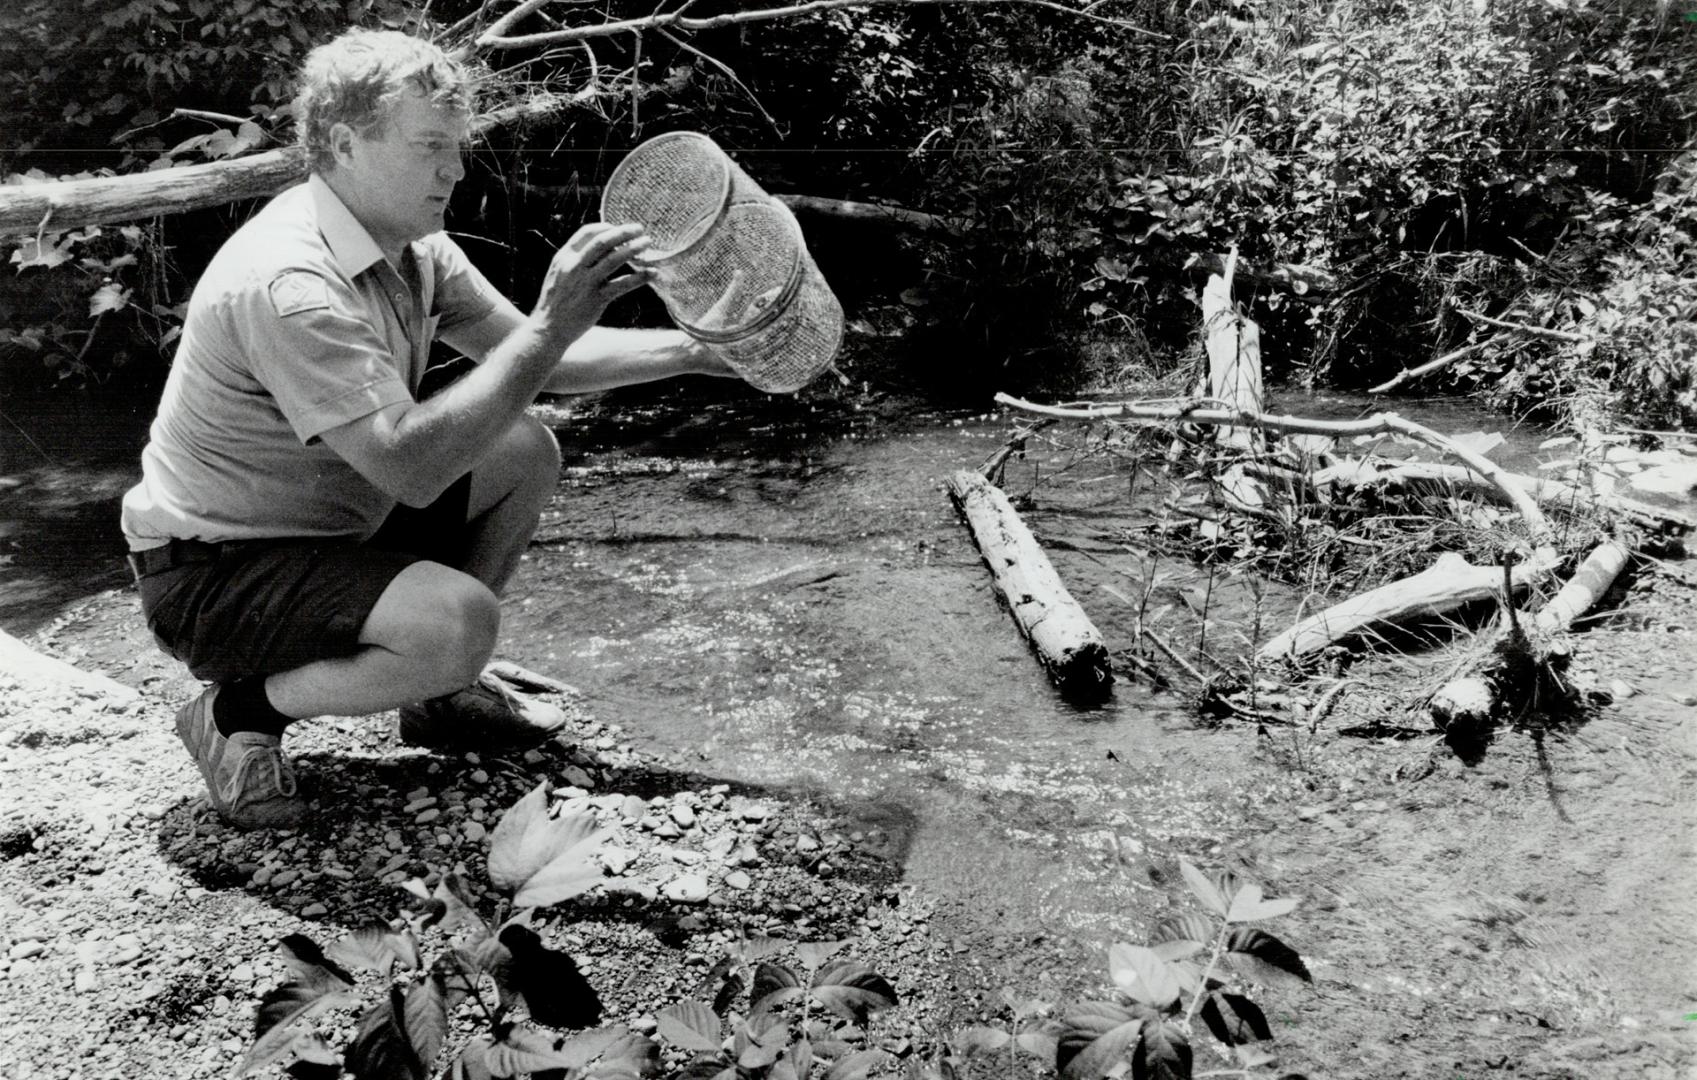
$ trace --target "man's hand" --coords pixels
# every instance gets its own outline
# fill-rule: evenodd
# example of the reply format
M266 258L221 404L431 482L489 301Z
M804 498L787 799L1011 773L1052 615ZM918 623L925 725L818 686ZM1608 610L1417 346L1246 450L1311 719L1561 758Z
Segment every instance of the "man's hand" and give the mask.
M639 223L617 226L596 222L584 225L556 252L547 271L532 318L563 346L581 337L600 317L610 302L648 283L653 275L652 269L639 267L625 271L630 260L648 247L650 241Z

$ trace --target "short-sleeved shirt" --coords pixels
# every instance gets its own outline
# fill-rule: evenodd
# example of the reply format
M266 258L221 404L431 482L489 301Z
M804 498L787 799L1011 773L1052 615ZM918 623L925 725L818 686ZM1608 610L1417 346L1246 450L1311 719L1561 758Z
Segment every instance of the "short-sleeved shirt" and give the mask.
M398 403L415 399L434 336L490 318L500 295L453 241L440 232L410 244L396 268L327 184L316 175L274 198L222 246L192 292L179 345L142 458L142 479L122 500L122 527L133 551L153 547L174 538L217 542L278 537L369 538L396 503L322 442L322 433Z

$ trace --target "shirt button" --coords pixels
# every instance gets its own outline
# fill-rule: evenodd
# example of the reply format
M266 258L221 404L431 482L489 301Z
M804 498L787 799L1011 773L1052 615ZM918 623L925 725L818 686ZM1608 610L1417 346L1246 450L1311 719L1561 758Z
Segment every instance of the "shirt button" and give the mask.
M398 292L393 295L394 302L398 303L402 302L403 298L403 294Z

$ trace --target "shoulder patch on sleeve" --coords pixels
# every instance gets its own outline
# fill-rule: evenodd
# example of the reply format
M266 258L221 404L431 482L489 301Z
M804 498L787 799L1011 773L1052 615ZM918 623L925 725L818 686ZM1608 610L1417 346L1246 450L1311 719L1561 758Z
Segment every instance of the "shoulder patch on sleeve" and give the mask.
M327 284L319 274L301 270L288 270L278 275L269 283L269 298L278 317L285 317L302 312L330 307Z

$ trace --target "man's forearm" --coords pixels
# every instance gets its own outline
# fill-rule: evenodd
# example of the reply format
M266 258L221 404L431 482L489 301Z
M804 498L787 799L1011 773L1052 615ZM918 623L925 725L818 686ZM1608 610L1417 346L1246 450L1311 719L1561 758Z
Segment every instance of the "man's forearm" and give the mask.
M686 374L728 374L722 363L682 331L673 330L593 327L566 348L543 390L550 393L583 393L648 382Z

